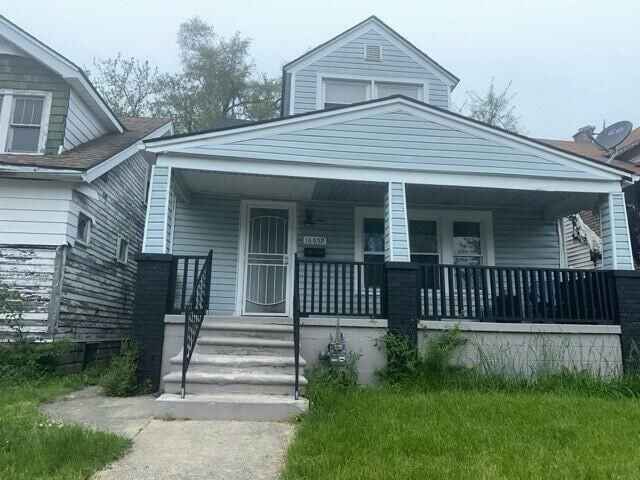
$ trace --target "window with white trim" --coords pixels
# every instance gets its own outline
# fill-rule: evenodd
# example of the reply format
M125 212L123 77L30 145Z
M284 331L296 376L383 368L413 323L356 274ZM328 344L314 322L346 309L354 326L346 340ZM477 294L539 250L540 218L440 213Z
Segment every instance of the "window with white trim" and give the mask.
M0 92L0 152L11 153L44 153L51 105L51 93L20 90L2 90Z
M367 82L331 80L324 81L324 108L327 108L344 105L362 102L370 99L370 84Z
M384 219L378 218L370 218L366 217L362 219L363 229L362 235L363 253L363 260L368 263L384 263L385 257ZM373 268L367 268L364 273L365 288L376 287L381 287L383 279L380 274L380 270Z
M492 265L494 261L493 228L492 213L487 211L438 210L416 209L408 209L410 254L412 262L432 264L483 265ZM360 233L356 230L355 261L383 262L385 246L384 231L384 213L382 208L356 207L356 229L360 229Z
M129 243L128 239L120 235L117 241L116 260L120 263L126 264L128 260Z
M483 258L480 222L460 221L454 221L452 224L452 243L453 263L457 265L483 265Z
M87 246L90 242L91 236L92 222L91 218L84 214L85 213L80 212L78 216L77 232L76 237L76 241Z
M392 81L327 78L322 81L322 103L319 104L324 108L328 108L357 103L373 99L388 97L394 95L402 95L422 101L424 100L424 84L408 82L405 83Z

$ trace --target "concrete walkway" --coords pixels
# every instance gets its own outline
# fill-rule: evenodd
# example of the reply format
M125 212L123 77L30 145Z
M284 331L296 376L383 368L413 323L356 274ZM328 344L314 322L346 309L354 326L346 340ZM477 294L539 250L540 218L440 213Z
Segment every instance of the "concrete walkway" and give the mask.
M239 480L249 479L266 480L276 479L281 466L284 451L293 434L293 425L286 423L263 422L165 420L151 418L153 397L112 398L101 395L98 387L91 387L61 398L53 404L44 406L45 412L56 419L121 434L134 439L133 451L95 476L95 480L144 480L148 479Z

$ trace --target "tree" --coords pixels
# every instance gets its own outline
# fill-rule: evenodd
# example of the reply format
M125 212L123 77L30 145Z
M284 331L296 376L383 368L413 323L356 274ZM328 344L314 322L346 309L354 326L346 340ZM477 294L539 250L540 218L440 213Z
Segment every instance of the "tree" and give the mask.
M110 106L116 115L125 116L143 116L152 114L157 97L163 92L166 79L159 71L157 67L152 67L148 61L138 60L132 57L124 58L120 52L115 58L94 59L93 64L96 70L96 74L91 76L95 86Z
M520 117L515 115L515 106L510 105L517 93L512 94L508 93L513 83L509 82L507 86L502 92L498 94L495 89L495 79L492 78L489 88L486 94L482 96L473 91L467 91L467 98L461 110L473 119L517 133L523 133L523 129L519 123Z
M172 77L166 82L167 90L157 105L157 113L173 116L177 130L187 132L208 128L218 118L260 119L273 118L278 114L280 101L280 80L263 75L257 76L254 62L249 58L250 40L242 37L237 33L228 39L217 36L213 27L196 16L180 25L177 35L182 71Z

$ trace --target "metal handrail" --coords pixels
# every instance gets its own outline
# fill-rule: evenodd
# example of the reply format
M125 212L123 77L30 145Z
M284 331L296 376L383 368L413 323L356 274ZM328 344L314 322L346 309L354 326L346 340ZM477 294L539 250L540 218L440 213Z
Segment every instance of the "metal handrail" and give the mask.
M294 279L293 319L294 351L294 364L295 374L294 383L294 397L297 401L299 397L299 366L300 344L300 316L299 291L299 265L296 254L294 254L294 268L295 272Z
M186 376L190 361L194 351L197 340L203 321L208 309L211 285L212 263L212 250L210 250L206 258L205 263L195 283L190 297L185 309L185 319L182 370L181 387L181 398L185 399Z

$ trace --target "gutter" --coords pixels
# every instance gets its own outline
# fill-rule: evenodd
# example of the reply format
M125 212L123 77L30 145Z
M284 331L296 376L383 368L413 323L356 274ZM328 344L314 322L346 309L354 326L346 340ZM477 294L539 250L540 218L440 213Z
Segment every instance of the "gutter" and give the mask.
M4 177L23 178L52 179L64 181L72 181L74 182L81 181L83 172L79 170L47 168L28 166L6 165L0 165L0 176Z

